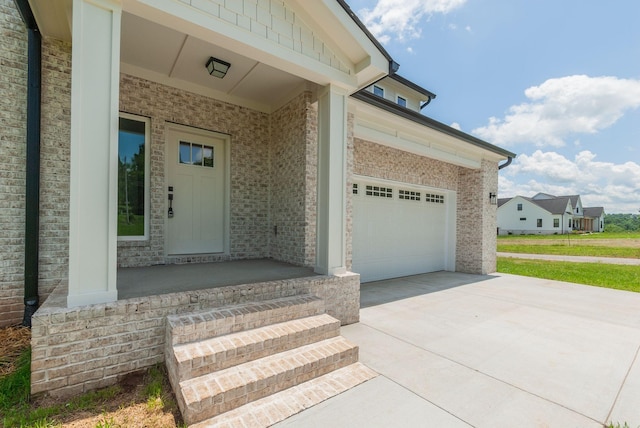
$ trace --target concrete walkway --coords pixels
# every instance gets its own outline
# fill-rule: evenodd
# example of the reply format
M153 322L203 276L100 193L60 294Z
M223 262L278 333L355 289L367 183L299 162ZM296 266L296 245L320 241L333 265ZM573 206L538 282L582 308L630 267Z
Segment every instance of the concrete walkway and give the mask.
M593 257L589 256L578 256L556 255L530 254L497 252L497 256L502 257L539 260L558 261L563 261L583 263L600 263L607 264L630 265L636 265L640 266L640 259L628 258Z
M361 285L361 322L341 328L343 336L360 345L360 361L377 371L380 376L280 423L280 427L585 427L601 427L608 421L628 423L631 428L640 427L640 294L622 291L502 274L483 276L440 272Z

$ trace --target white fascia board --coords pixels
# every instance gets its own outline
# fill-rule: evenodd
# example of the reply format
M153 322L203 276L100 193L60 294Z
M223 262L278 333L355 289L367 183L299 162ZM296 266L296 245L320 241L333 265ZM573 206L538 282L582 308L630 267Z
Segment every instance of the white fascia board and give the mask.
M350 100L355 119L354 137L374 142L401 150L451 163L457 165L469 168L477 169L481 167L481 161L485 159L497 162L503 159L500 155L487 151L451 136L377 108L355 100Z
M332 84L345 89L351 92L357 89L357 77L353 74L348 74L305 55L287 48L214 16L205 13L182 2L171 0L133 0L125 2L124 11L128 12L200 39L214 42L218 45L265 64L321 85Z
M353 64L353 70L358 81L357 89L364 88L388 74L389 70L389 61L385 56L346 12L336 0L291 0L289 3L303 19L308 24L315 23L314 29L334 52L344 58L346 63Z

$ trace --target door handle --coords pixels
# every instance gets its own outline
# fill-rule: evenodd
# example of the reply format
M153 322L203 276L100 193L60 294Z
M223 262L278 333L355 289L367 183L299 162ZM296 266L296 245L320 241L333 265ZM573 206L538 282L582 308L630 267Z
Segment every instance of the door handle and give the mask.
M169 192L168 194L169 206L167 216L168 214L168 218L173 218L174 214L173 207L172 209L173 195L173 186L169 186L168 188Z

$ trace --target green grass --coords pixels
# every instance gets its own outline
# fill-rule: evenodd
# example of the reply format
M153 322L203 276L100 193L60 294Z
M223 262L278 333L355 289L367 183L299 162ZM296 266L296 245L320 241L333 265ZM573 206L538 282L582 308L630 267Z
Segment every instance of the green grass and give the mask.
M580 256L608 257L625 258L640 258L640 248L626 247L617 247L595 246L580 245L570 246L558 243L549 245L514 245L506 243L499 243L497 249L500 252L516 253L535 254L561 255Z
M118 214L118 236L144 236L144 216L130 214L129 218L129 222L127 223L126 214Z
M588 239L586 240L609 239L640 239L640 232L624 232L608 233L603 233L581 234L575 233L576 234L542 235L502 235L498 236L498 241L507 241L511 239L520 239L551 240L568 241Z
M541 260L529 260L506 258L498 258L497 268L498 272L524 276L542 278L623 290L640 292L640 270L637 266L615 265L596 263L553 262Z
M29 405L30 379L30 350L26 350L20 357L16 364L17 368L13 373L0 378L0 426L28 428L49 428L61 426L57 419L74 412L83 411L100 411L115 397L123 390L120 386L116 385L77 396L66 403L47 407L33 408ZM163 390L164 372L161 367L152 367L147 374L144 392L148 408L152 410L175 406L171 398L163 396ZM107 428L115 426L112 418L105 417L98 423L97 427Z

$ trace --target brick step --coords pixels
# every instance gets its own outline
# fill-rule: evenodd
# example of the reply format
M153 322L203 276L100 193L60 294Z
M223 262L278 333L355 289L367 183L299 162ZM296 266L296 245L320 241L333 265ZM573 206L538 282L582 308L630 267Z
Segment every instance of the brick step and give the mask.
M191 428L238 427L253 427L258 428L271 426L315 405L340 394L356 386L376 377L377 373L360 363L355 363L345 367L264 398L258 400L191 426Z
M328 315L324 314L261 327L255 329L213 338L198 342L177 345L173 346L173 352L168 357L173 361L169 364L173 369L172 385L183 381L271 355L330 338L339 336L340 321Z
M358 347L339 336L266 357L182 382L176 392L176 397L184 419L187 424L197 423L275 393L297 385L335 370L357 362L358 356Z
M200 341L223 335L256 328L267 325L324 313L324 301L316 296L308 295L301 295L258 302L252 302L219 308L213 308L203 311L179 315L172 315L167 317L167 332L166 345L169 346L186 343Z

